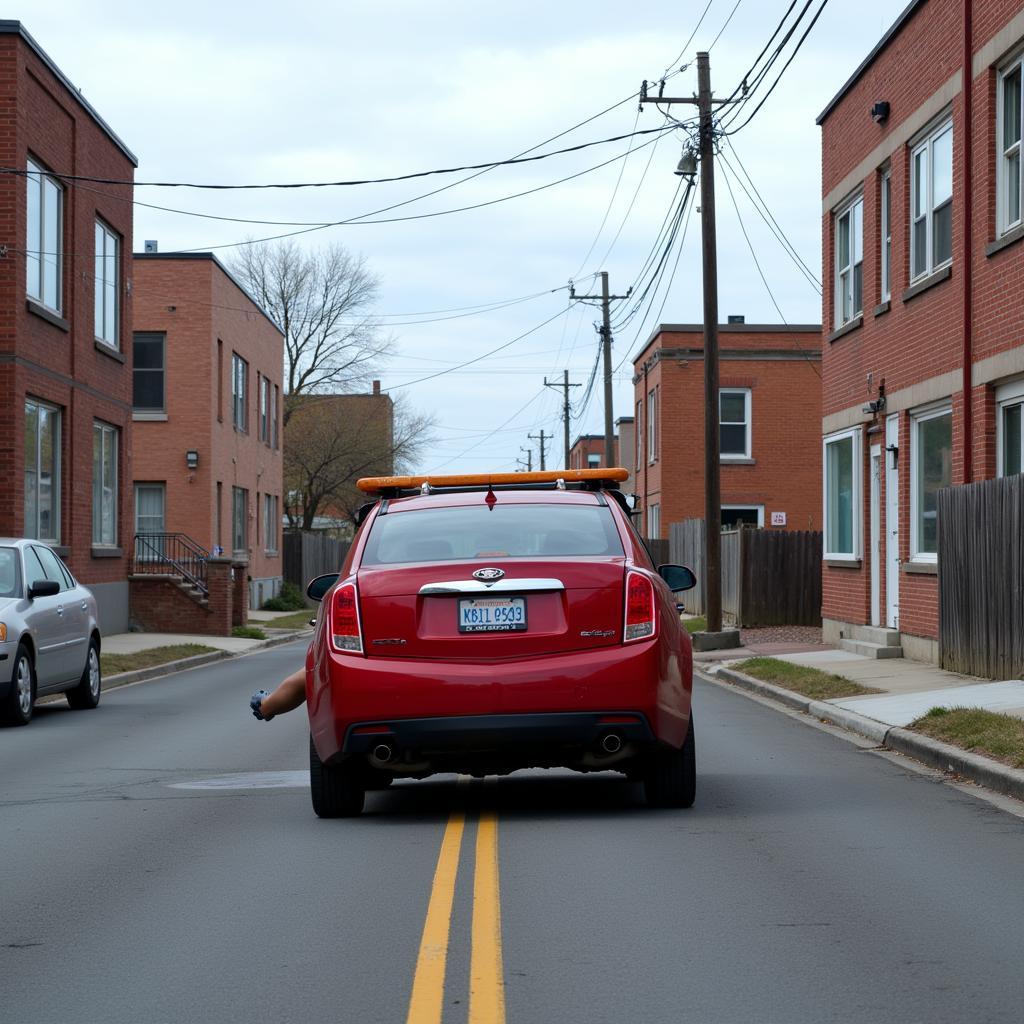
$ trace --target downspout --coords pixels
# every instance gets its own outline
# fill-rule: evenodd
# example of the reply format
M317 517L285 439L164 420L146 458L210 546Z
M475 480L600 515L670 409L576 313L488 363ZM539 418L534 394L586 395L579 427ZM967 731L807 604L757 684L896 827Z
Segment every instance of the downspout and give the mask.
M973 140L972 133L973 89L972 0L963 0L963 82L965 155L964 160L964 223L963 320L962 382L964 407L963 414L963 483L970 483L973 478L972 354L973 210Z
M647 447L647 439L649 435L647 426L651 412L648 401L648 369L649 363L645 360L644 367L644 383L642 391L642 405L644 409L644 431L641 436L641 444L640 448L642 455L644 475L644 496L642 512L643 519L640 525L645 537L649 518L648 508L649 486L648 470L650 462Z

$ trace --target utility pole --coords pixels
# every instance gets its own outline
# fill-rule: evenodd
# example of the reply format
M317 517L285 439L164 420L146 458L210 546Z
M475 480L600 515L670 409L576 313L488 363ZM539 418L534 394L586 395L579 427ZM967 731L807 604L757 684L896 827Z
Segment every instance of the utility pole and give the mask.
M547 381L545 375L544 386L564 390L563 413L564 445L564 469L569 470L570 448L570 413L569 388L582 386L581 384L569 382L569 372L566 368L563 372L563 380L561 384Z
M526 453L526 472L532 472L532 449L520 446L520 451ZM521 464L523 460L517 458L517 464Z
M721 528L719 404L718 299L714 175L715 131L714 124L714 106L733 101L713 99L710 81L709 53L700 51L697 55L698 95L688 98L648 97L646 81L641 88L641 104L648 102L663 104L694 104L698 107L699 123L698 151L700 172L703 266L705 405L705 561L707 573L705 603L707 634L722 634L721 581ZM676 173L691 177L692 150L680 162ZM738 630L735 643L727 646L738 646Z
M545 431L542 429L539 435L528 435L528 439L538 440L539 444L540 460L539 458L540 471L545 471L546 467L545 462L545 441L552 439L553 435L545 435Z
M612 335L610 323L610 300L628 299L632 291L630 286L625 296L609 295L608 273L603 270L600 274L602 282L601 296L577 295L574 290L574 286L570 288L570 298L582 301L600 301L602 309L602 325L598 330L602 338L604 375L605 465L610 468L615 462L614 449L612 394L612 375L611 352Z

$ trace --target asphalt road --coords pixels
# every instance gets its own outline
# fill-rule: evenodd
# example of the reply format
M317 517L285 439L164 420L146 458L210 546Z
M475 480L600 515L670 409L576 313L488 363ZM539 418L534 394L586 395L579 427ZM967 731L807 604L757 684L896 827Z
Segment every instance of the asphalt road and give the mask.
M247 695L287 674L302 654L295 644L106 694L95 713L43 706L28 729L0 730L0 1018L7 1024L178 1024L182 1022L429 1022L481 1024L643 1022L1014 1022L1024 1017L1024 818L740 695L703 682L697 688L698 799L691 811L646 811L639 788L615 777L533 772L495 781L427 780L368 796L368 813L356 821L318 821L308 804L304 713L259 725L247 714Z

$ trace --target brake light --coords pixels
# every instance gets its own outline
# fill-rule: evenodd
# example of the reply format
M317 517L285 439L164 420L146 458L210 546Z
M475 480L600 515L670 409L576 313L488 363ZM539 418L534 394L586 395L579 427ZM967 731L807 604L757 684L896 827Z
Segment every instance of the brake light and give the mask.
M624 642L635 641L653 636L655 631L655 598L653 585L647 577L640 573L632 571L627 574L626 587L626 606Z
M341 651L363 653L356 586L353 582L336 588L331 599L331 632L334 649Z

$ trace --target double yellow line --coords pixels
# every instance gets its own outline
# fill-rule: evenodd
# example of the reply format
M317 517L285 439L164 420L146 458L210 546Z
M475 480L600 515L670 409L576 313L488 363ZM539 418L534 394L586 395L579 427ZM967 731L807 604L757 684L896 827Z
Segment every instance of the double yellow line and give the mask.
M505 1017L496 814L491 811L481 811L477 828L471 942L469 1024L504 1024ZM465 813L453 810L449 818L442 841L420 946L406 1024L442 1024L445 977L452 913L460 854L465 826Z

